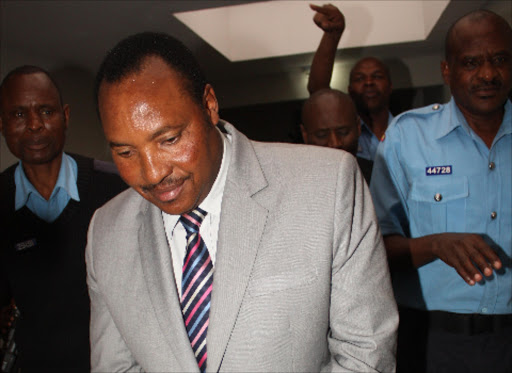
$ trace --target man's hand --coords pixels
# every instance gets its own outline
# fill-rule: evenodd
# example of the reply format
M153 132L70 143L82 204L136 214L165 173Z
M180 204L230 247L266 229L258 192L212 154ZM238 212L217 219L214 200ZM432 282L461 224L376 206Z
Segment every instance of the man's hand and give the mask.
M331 4L328 4L321 6L310 4L310 8L316 12L316 13L313 19L316 25L320 28L325 32L331 33L337 33L341 35L345 28L345 20L343 14L339 10L339 9Z
M481 236L477 234L457 233L445 233L430 236L432 254L454 268L457 272L469 285L473 285L477 282L482 281L483 277L482 274L487 277L492 275L493 271L501 268L502 264L499 258L492 248L486 243Z

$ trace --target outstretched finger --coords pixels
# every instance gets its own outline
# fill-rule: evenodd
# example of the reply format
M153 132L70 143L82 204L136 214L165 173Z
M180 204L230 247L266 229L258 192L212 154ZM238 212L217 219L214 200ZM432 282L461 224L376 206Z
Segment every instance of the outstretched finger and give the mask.
M454 258L452 258L452 265L460 276L471 286L478 282L482 280L482 276L471 260L470 257L463 252L459 251L454 251Z
M499 269L502 267L502 263L496 252L488 245L480 235L474 235L473 238L474 238L471 242L471 249L473 249L472 254L472 259L479 267L482 272L487 276L492 275L493 269Z
M459 275L468 285L473 286L477 282L463 267L457 268L459 267L455 267L456 271Z
M486 257L488 263L495 269L499 269L502 267L502 263L500 259L494 250L490 247L486 245L486 249L481 250L482 254Z
M477 250L475 250L470 252L470 256L471 260L478 268L481 273L487 277L492 275L493 271L493 269L491 265L487 259L487 257Z
M322 14L327 15L331 14L330 13L329 9L325 8L325 7L312 4L309 4L310 8L315 11Z

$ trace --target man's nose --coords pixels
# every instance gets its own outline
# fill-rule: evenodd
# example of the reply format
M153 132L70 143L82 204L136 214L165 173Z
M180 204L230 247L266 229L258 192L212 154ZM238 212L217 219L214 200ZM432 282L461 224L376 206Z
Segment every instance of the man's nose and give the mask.
M492 61L486 60L485 60L481 66L479 68L478 74L480 78L486 81L491 81L495 79L498 73L497 70Z
M39 113L31 112L30 110L27 115L27 128L31 131L36 132L44 128L44 122Z
M338 149L342 147L342 142L340 136L337 135L336 131L332 130L329 133L328 143L327 146L331 148L338 148Z
M167 177L172 171L170 167L167 162L162 162L159 156L152 153L143 153L140 157L140 164L142 176L146 183L153 185L157 184Z
M376 82L374 82L374 78L370 76L368 76L364 78L364 84L367 85L372 85Z

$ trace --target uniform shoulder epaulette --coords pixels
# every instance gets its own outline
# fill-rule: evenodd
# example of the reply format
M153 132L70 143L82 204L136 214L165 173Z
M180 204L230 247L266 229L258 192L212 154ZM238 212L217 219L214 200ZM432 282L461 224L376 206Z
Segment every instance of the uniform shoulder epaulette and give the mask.
M401 120L410 116L425 116L435 114L441 112L445 106L446 105L438 104L440 103L437 103L419 108L406 111L402 113L395 117L395 121L397 122Z

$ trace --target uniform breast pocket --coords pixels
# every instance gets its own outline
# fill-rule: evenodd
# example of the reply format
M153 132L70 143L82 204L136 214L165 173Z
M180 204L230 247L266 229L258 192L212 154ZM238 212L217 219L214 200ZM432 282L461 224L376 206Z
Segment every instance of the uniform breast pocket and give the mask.
M467 177L439 176L431 176L413 183L410 190L409 199L410 227L412 236L418 236L446 232L460 232L465 230L465 211L467 199L469 194Z

